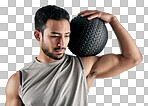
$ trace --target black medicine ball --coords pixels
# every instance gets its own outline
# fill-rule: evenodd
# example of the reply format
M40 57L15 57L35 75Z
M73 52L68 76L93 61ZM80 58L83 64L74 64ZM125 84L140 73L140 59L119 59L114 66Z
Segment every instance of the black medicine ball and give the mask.
M108 32L106 27L104 21L98 18L95 18L90 20L86 19L88 18L88 16L82 17L78 15L71 20L70 25L71 28L70 41L68 46L71 52L76 55L79 56L83 57L88 56L94 56L98 54L102 51L106 44L108 39Z

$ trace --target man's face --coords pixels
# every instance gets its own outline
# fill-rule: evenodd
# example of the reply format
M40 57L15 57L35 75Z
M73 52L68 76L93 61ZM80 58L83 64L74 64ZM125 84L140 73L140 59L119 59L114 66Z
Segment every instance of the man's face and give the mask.
M46 24L46 29L44 30L44 34L40 45L43 52L49 57L56 60L59 60L64 56L66 48L67 48L70 38L70 25L68 21L67 20L63 20L57 21L58 20L49 19Z

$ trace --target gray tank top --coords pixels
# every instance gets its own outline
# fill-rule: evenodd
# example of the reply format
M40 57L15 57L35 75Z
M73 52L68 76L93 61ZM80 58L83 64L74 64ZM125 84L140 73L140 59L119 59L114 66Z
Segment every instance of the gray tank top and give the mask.
M42 63L40 62L35 58L32 62L25 66L20 70L19 69L20 76L20 80L19 95L21 99L25 106L87 106L88 102L88 90L86 80L86 75L81 61L79 57L67 55L65 53L65 56L60 60L55 62L49 63Z

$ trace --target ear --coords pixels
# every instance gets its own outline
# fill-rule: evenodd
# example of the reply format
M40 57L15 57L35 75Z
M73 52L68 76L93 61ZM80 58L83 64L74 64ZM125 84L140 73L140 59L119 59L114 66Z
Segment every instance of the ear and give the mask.
M41 35L40 31L36 30L34 31L34 35L36 39L36 40L40 42L41 36Z

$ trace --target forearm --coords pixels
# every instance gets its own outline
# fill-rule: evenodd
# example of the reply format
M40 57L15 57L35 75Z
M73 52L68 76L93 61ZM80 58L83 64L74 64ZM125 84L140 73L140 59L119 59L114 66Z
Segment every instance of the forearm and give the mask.
M113 17L111 22L110 23L110 24L116 35L119 43L122 55L123 56L129 58L138 59L136 60L142 59L142 56L139 50L134 41L130 35L126 30L119 22L116 17Z

